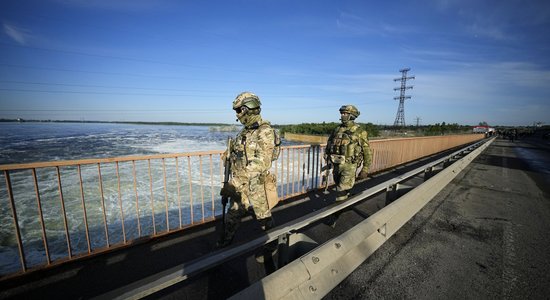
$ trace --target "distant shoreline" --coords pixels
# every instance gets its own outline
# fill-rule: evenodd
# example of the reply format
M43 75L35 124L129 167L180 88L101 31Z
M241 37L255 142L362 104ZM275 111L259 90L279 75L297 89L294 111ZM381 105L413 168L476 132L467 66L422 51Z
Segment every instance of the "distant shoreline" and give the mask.
M167 125L190 126L234 126L234 124L218 123L196 123L174 122L155 122L133 121L90 121L68 120L33 120L11 119L0 119L0 123L6 123L10 122L17 123L96 123L119 124L123 124L146 125Z

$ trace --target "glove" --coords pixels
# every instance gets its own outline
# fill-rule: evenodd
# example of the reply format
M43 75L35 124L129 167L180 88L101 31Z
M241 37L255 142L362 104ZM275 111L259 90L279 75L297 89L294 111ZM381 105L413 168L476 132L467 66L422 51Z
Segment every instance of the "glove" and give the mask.
M228 183L225 183L220 192L220 195L223 196L233 198L237 197L237 192L235 188L232 184Z
M368 171L366 170L361 170L361 171L358 176L357 178L360 179L367 179L368 177Z

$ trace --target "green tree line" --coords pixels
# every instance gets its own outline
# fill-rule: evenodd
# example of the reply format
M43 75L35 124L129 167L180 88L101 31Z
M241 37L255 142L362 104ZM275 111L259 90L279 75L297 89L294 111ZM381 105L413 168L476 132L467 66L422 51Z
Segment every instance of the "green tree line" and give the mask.
M369 137L379 137L383 131L386 132L402 133L407 132L420 136L430 136L454 134L463 134L472 132L472 125L460 125L456 123L448 124L444 122L430 125L397 127L386 125L375 125L371 123L358 123L363 129L367 130ZM306 123L286 125L273 125L284 135L285 132L300 134L317 135L322 135L329 136L340 123L334 122L324 123Z
M275 125L283 136L285 132L300 134L317 135L330 135L341 123L331 122L328 123L324 122L322 123L306 123L286 125ZM365 123L367 124L360 123L356 123L368 132L371 137L379 135L379 130L378 126L371 123Z

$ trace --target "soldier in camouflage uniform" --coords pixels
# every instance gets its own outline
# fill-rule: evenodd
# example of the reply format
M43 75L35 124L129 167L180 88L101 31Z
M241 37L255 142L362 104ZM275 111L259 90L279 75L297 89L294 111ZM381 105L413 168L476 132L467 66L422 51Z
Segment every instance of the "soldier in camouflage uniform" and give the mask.
M356 107L352 105L344 105L340 108L341 120L341 125L336 128L329 138L325 152L325 160L330 161L333 166L333 176L336 186L336 201L342 201L348 198L350 189L354 186L358 167L362 166L358 179L366 179L368 175L368 170L371 163L371 152L369 146L367 132L353 121L361 114Z
M269 122L261 118L261 103L259 97L250 92L243 92L237 96L233 102L233 107L239 120L245 127L240 131L233 142L230 151L223 154L230 156L231 170L232 176L228 185L222 188L221 195L230 197L229 210L226 217L225 231L222 238L217 243L217 247L224 247L230 244L242 218L251 209L265 232L274 226L274 222L268 202L264 184L266 180L276 181L274 174L270 174L270 170L275 146L275 133Z

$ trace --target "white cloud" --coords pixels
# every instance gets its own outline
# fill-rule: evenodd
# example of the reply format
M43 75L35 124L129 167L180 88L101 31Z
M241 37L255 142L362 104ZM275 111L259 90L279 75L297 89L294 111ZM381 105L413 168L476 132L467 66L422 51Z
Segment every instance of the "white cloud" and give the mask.
M464 32L479 38L486 38L498 41L508 41L522 38L524 34L519 28L544 25L546 24L550 15L550 2L543 0L524 1L520 0L497 1L495 0L486 1L464 0L460 1L454 0L434 0L432 5L441 12L447 14L455 14L458 18L458 23L462 24Z
M489 66L489 70L502 81L503 84L510 85L518 87L535 88L546 90L549 90L550 76L550 71L541 69L532 63L520 62L504 62Z
M28 31L21 28L16 27L16 26L4 23L3 25L4 31L8 36L14 40L19 44L23 45L27 45L29 40L31 36Z
M398 28L397 26L389 24L386 22L380 22L375 19L364 18L355 14L350 13L341 11L336 21L337 29L341 30L341 31L354 36L362 36L373 35L384 36L389 34L393 34L402 33L405 28Z
M548 112L550 108L546 97L550 92L550 72L528 63L516 62L506 62L493 64L477 64L459 69L435 72L420 72L414 81L415 87L411 92L416 107L423 110L418 113L425 121L435 117L439 117L446 121L456 118L460 119L458 123L473 123L485 120L491 124L514 125L527 125L531 122L538 121L548 122Z
M512 40L513 37L511 35L504 32L503 28L491 24L477 23L477 22L470 25L469 24L468 31L476 37L484 38L488 38L499 41Z

